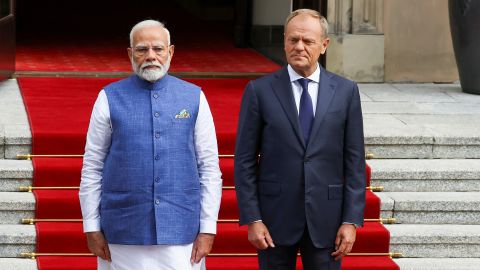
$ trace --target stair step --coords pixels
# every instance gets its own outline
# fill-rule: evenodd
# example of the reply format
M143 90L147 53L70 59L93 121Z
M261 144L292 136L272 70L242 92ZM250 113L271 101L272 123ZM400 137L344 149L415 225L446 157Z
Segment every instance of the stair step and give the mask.
M0 217L4 217L4 219L0 220L0 224L19 224L22 218L35 218L35 208L41 209L39 205L36 205L35 197L33 193L25 192L1 192L0 203ZM389 218L393 217L393 200L387 196L381 197L381 218ZM39 218L80 218L71 213L78 212L80 216L79 208L68 212L68 217L65 217L62 211L65 211L65 204L61 204L60 210L58 211L58 215L45 217L46 216L38 217ZM235 215L224 215L221 209L220 214L220 218L227 219L232 219L239 218ZM65 192L59 191L58 196L55 196L55 202L58 206L59 199L65 196ZM236 204L230 200L223 201L225 207L229 206L232 209L232 204ZM231 192L229 191L225 191L224 195ZM377 218L372 216L366 218ZM233 205L233 209L235 209L236 205ZM37 194L37 196L41 196L41 194ZM380 192L375 195L381 194ZM67 195L71 193L69 191ZM227 199L227 196L223 197Z
M431 124L422 124L418 123L406 124L402 121L397 119L395 115L374 115L364 114L365 134L366 151L374 154L375 158L380 159L462 159L480 158L480 127L472 126L472 124L459 125ZM445 115L435 116L438 122L442 121ZM405 115L408 117L423 117L421 116Z
M29 186L32 184L33 170L32 162L28 160L18 160L0 159L0 192L5 191L18 191L18 186Z
M397 222L411 224L475 224L480 225L480 192L386 192L382 195L388 197L394 201L393 215L397 220Z
M403 253L403 256L409 258L480 258L480 225L449 225L399 224L393 225L385 225L390 232L390 250Z
M31 151L31 134L27 115L17 81L14 79L0 81L0 159L15 159L17 154L30 153Z
M0 224L0 257L5 258L10 258L19 257L20 253L25 252L35 252L36 234L34 225L8 225Z
M37 270L37 264L36 260L21 258L0 258L0 269L5 270L20 270L18 269L25 270Z
M459 85L417 84L359 84L362 102L364 121L365 139L367 150L373 152L377 158L480 158L480 106L480 101L478 97L466 94L461 92Z
M393 218L394 214L393 215L394 205L394 201L390 197L386 196L384 192L376 192L375 195L379 197L381 202L380 209L381 210L380 215L381 218Z
M384 186L385 190L394 192L421 191L449 192L458 191L480 191L480 159L399 159L383 160L375 159L367 161L372 169L372 180L371 184L374 186Z
M34 218L35 203L35 199L33 193L23 192L0 192L0 224L20 224L22 218Z
M31 161L27 160L7 160L3 159L5 160L0 160L0 179L9 179L26 178L31 179L33 176L33 167Z
M5 125L5 140L4 153L5 151L4 158L7 159L17 159L17 154L32 154L32 146L31 148L32 141L30 128L28 124L19 124L17 125Z
M7 179L1 179L0 177L0 192L15 192L19 191L19 187L22 186L31 186L32 184L32 180L30 179L19 178Z
M403 270L478 270L480 265L480 258L402 258L400 259L394 259L395 263Z
M390 250L403 253L404 257L411 258L447 258L451 257L458 258L480 258L480 225L424 225L402 224L386 225L391 234L390 245ZM0 225L0 257L17 257L22 252L34 252L36 233L33 225Z

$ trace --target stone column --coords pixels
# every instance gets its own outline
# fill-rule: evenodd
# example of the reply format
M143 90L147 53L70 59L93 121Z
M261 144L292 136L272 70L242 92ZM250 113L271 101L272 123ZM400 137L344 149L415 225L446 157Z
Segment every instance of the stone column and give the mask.
M383 32L384 0L328 0L328 13L330 44L327 50L327 69L331 71L349 78L358 82L384 82L384 36Z

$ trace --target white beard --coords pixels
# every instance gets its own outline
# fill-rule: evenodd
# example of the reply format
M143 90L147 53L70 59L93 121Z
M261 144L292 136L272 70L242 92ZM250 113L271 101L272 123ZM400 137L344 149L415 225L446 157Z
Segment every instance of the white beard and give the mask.
M140 67L136 65L132 58L131 60L131 64L133 69L135 73L136 74L143 79L153 83L154 82L164 77L168 70L170 65L170 56L168 56L167 60L164 66L157 61L145 62ZM158 67L158 69L143 69L146 67L152 65Z

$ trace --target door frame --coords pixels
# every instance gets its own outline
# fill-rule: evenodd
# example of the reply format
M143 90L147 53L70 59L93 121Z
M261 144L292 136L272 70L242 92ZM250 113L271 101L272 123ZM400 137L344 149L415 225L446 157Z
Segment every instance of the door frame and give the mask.
M16 43L15 22L16 24L15 15L15 4L16 0L8 0L10 9L7 15L0 18L0 40L3 40L0 44L0 81L11 77L15 71L15 51Z

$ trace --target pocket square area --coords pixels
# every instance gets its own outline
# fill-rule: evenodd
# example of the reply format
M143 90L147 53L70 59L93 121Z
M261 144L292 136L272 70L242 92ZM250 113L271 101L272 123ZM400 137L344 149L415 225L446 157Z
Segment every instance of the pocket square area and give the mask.
M177 119L186 118L190 118L190 115L186 109L181 110L178 114L175 115L176 120Z

